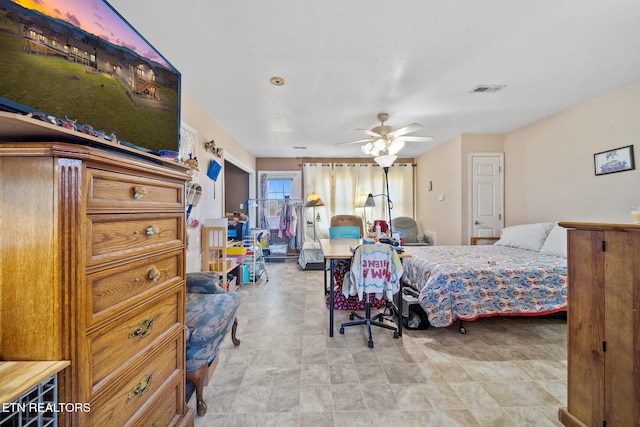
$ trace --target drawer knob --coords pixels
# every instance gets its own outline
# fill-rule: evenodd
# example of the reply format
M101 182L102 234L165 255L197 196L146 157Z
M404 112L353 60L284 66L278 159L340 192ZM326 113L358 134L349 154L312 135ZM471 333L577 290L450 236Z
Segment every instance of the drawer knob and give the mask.
M154 373L151 373L142 377L140 381L132 391L128 393L128 400L136 396L141 396L145 394L151 387L151 381Z
M159 315L157 315L152 318L143 320L138 327L129 333L129 339L136 337L140 337L143 338L147 336L151 333L152 327L154 323L157 319Z
M134 186L134 198L137 199L142 199L147 194L147 190L145 186Z
M146 233L149 237L150 236L157 234L159 232L159 228L156 226L150 226L146 229Z
M155 267L153 267L149 270L148 275L148 279L152 281L156 281L161 277L161 273L159 269Z

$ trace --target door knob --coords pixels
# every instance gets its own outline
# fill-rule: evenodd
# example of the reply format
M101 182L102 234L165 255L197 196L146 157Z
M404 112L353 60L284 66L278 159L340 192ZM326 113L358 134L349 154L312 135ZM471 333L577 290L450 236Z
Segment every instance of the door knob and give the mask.
M476 220L474 221L474 225L479 225L482 223L480 221Z

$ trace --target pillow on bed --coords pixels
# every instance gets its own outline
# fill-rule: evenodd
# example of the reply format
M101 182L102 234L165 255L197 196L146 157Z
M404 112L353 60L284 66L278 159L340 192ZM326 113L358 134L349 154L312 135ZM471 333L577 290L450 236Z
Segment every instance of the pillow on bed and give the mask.
M550 255L560 256L566 258L567 256L567 230L557 224L555 224L546 239L541 249L540 248L540 253Z
M535 223L533 224L528 224L506 227L502 230L501 238L494 245L506 246L535 251L540 251L550 231L553 227L555 223Z

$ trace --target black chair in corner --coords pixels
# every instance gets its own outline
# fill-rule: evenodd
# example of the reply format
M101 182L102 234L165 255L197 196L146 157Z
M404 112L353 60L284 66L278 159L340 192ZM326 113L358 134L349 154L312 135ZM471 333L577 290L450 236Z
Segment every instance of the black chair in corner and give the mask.
M398 327L383 323L385 313L381 312L372 317L371 313L370 294L375 294L379 297L384 294L388 302L392 300L393 294L398 292L403 272L403 268L397 253L390 245L379 243L373 244L364 244L357 247L352 258L350 271L345 275L343 286L343 292L347 292L352 295L357 294L359 298L366 297L364 316L354 311L350 315L350 321L340 325L340 333L344 334L345 328L358 325L366 325L368 334L368 348L374 348L371 326L376 326L394 331L394 338L399 338ZM360 319L354 321L354 317Z

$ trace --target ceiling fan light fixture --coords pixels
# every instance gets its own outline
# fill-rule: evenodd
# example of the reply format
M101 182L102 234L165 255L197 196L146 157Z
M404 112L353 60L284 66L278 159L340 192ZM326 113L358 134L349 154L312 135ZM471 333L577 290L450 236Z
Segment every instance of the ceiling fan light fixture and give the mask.
M387 144L386 143L382 138L380 138L373 142L373 146L376 150L381 151L385 149Z
M397 154L404 146L405 145L405 141L399 138L396 138L389 144L388 149L388 154L393 155Z
M361 147L361 150L364 154L374 156L378 156L379 154L379 150L375 148L373 143L369 142L370 143L367 143Z
M397 158L397 156L388 154L389 155L384 155L375 157L374 160L379 166L384 168L387 167L387 168L391 166Z

